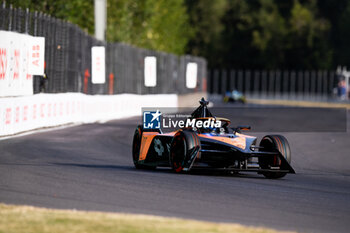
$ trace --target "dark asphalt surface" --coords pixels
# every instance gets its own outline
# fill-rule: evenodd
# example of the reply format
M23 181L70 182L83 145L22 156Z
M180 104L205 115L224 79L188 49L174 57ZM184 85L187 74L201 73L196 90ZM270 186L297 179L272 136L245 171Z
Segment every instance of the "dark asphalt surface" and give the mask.
M134 170L131 157L131 147L133 131L140 118L118 120L102 124L91 124L24 136L0 141L0 203L33 205L41 207L149 214L203 220L240 223L245 225L262 226L283 230L291 230L305 232L350 232L350 133L348 132L298 133L284 132L292 148L292 165L298 173L279 180L268 180L257 174L228 175L222 174L174 174L168 169L158 169L154 171ZM252 133L251 135L262 137L265 133ZM258 118L258 116L245 116L248 118Z

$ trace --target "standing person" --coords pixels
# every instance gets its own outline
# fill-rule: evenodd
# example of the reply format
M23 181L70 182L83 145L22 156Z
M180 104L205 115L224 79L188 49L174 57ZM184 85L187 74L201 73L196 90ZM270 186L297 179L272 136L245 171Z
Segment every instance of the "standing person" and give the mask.
M41 76L40 77L39 92L45 92L48 80L48 77L46 73L46 60L44 63L44 74Z
M48 80L48 77L46 73L45 73L41 76L40 77L40 92L45 92L47 84L46 84Z
M347 96L346 83L344 79L340 79L340 81L338 83L338 95L341 100L345 100Z

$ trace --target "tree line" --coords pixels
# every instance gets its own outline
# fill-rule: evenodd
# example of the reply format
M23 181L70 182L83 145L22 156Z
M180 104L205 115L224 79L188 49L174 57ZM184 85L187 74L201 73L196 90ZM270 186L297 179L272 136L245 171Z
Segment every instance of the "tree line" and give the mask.
M187 53L206 58L210 67L221 68L264 69L334 69L339 65L350 65L350 48L348 41L350 34L350 0L214 0L107 0L107 22L106 39L110 42L121 42L144 48L179 54ZM55 17L67 20L78 25L89 33L94 34L94 0L10 0L6 2L16 7L28 8L33 11L42 11Z

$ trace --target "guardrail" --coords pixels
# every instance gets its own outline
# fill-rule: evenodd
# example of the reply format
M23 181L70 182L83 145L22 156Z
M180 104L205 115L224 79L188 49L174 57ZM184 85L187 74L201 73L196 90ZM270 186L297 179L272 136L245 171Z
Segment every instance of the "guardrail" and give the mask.
M23 132L42 128L51 127L75 123L90 123L98 121L106 121L114 119L136 116L140 116L142 107L178 107L178 98L176 94L170 94L148 95L144 96L132 94L123 94L110 96L104 95L98 95L92 96L79 93L60 93L58 94L40 94L29 96L23 96L14 98L10 97L0 98L0 139L5 136L14 135Z

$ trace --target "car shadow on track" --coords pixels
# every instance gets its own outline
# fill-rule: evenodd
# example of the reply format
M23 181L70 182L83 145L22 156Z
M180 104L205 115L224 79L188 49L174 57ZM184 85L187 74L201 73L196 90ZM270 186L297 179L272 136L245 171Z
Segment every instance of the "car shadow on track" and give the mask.
M190 172L184 172L177 174L174 173L172 169L168 168L163 168L165 167L154 169L137 169L133 166L121 165L117 165L95 164L90 164L68 163L54 163L51 165L61 166L65 166L85 168L100 169L111 169L129 171L141 172L154 173L162 174L185 175L202 176L223 177L244 178L263 179L267 179L264 177L256 174L248 173L250 174L244 173L233 173L225 171L200 170L194 170Z
M201 169L196 169L192 170L189 172L185 172L175 173L171 168L165 167L159 167L161 168L151 169L138 169L132 168L137 171L158 173L163 174L183 175L190 176L201 176L222 177L243 178L263 179L267 179L262 175L261 175L254 173L248 172L239 173L235 173L228 171L218 171L207 169L209 170Z
M130 166L117 165L113 165L97 164L88 164L70 163L53 163L53 165L60 166L81 167L79 168L89 168L106 169L110 169L127 170L135 170L134 167Z
M194 170L187 174L194 175L207 176L224 177L243 178L264 179L266 179L264 176L253 173L234 173L227 171L221 171L203 170Z

